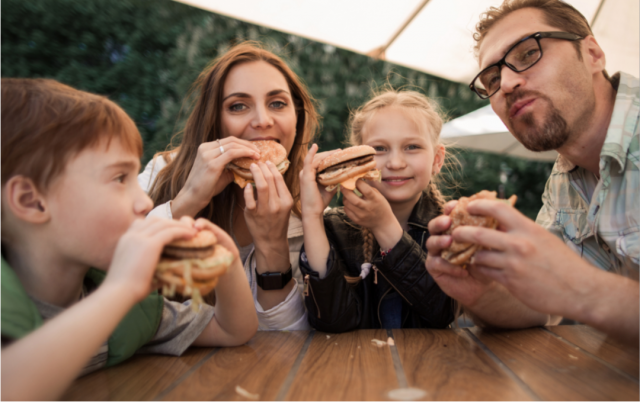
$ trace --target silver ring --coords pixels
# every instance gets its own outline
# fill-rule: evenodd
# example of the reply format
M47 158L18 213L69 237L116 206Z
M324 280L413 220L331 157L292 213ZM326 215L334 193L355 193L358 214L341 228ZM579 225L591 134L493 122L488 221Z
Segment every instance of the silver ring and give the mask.
M222 153L220 154L224 154L225 151L222 145L221 144L219 139L215 141L219 142L218 143L220 152Z

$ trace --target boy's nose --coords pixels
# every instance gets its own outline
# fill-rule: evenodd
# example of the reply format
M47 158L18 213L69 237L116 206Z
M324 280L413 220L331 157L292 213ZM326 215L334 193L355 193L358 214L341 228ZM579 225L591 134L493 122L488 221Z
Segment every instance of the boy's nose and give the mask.
M153 202L149 196L140 188L141 193L139 197L135 200L134 205L134 214L139 215L145 216L152 210L153 206Z

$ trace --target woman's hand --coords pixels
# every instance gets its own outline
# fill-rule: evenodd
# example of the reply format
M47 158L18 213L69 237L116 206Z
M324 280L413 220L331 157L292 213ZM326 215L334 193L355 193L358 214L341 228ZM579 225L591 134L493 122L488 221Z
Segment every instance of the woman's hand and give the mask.
M318 146L313 144L304 160L303 170L300 173L300 185L301 203L303 219L309 218L314 219L322 216L324 211L337 191L337 187L334 191L327 192L324 187L318 184L316 180L317 174L317 169L319 165L325 158L339 150L334 150L317 154Z
M244 216L255 245L259 264L258 269L259 273L268 271L272 272L285 271L289 266L289 252L287 236L290 213L293 206L293 199L281 174L270 161L263 163L253 164L249 167L253 175L257 197L254 197L254 191L252 186L246 186L244 190L245 207Z
M224 168L233 160L244 157L259 159L260 155L257 147L249 141L230 136L219 140L203 143L198 148L197 155L185 184L171 204L173 218L178 218L185 215L193 217L209 203L212 198L218 194L233 181L233 174ZM225 149L223 154L219 148Z
M351 190L343 189L343 198L344 210L348 217L357 224L370 230L378 242L382 249L389 249L394 247L402 237L403 233L403 229L394 215L388 202L380 192L368 184L363 180L358 180L355 185L363 197L359 197Z
M190 217L183 217L179 221L154 217L134 221L128 230L119 240L104 284L115 284L121 289L125 289L122 294L132 297L134 303L144 299L152 289L151 285L153 275L163 249L165 245L175 240L192 238L197 232Z

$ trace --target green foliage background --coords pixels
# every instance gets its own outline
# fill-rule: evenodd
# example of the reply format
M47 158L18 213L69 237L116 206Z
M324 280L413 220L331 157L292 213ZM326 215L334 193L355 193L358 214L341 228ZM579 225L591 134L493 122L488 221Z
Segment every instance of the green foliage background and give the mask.
M1 29L1 77L44 77L53 78L77 88L106 95L122 106L137 123L145 143L144 164L158 151L165 149L173 134L181 129L189 110L181 110L191 84L205 66L235 43L248 39L261 41L286 60L307 85L318 103L319 112L323 117L321 134L317 140L322 150L342 146L349 113L370 98L372 90L386 84L418 90L439 101L448 118L454 118L477 109L485 104L469 91L467 86L320 43L218 15L168 0L2 0ZM519 196L518 208L534 219L541 205L540 198L552 164L527 161L477 152L460 151L456 154L460 162L447 176L449 185L445 192L453 197L472 194L482 189L501 190L506 197L515 193Z

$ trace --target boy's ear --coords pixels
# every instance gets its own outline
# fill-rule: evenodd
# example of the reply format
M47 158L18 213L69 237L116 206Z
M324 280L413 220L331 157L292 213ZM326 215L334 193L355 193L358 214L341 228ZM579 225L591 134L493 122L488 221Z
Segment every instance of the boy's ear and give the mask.
M5 185L4 191L5 193L6 206L17 218L30 223L39 224L47 222L50 218L50 212L45 198L37 188L31 179L21 176L14 176L9 179Z
M434 148L434 159L432 169L432 175L435 175L439 173L444 163L446 151L445 145L439 144Z

